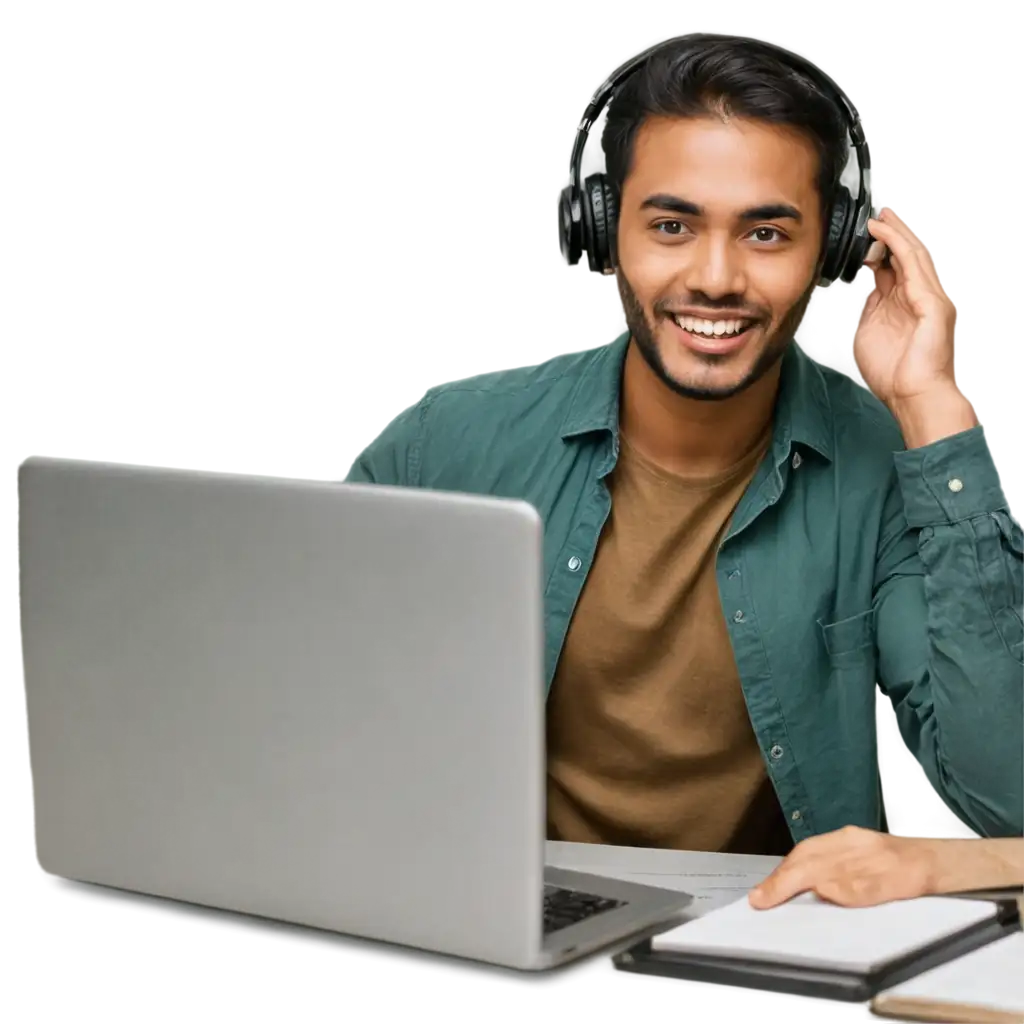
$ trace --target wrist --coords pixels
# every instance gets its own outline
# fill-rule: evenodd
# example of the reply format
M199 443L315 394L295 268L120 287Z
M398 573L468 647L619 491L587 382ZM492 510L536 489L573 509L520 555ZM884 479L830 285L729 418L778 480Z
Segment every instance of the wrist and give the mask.
M1024 839L942 839L932 840L928 853L928 890L930 894L956 893L982 889L999 888L1024 884Z
M978 426L979 422L971 404L953 383L909 398L893 399L889 404L890 410L896 419L908 449L919 448Z

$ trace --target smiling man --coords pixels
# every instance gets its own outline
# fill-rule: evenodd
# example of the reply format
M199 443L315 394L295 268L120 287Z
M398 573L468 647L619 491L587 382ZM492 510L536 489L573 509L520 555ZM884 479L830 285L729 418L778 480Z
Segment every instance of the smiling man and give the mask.
M796 842L846 826L885 829L876 754L875 687L890 697L904 740L947 805L982 836L1021 835L1023 810L1022 530L1009 513L981 426L953 378L953 308L920 241L891 210L868 222L871 236L888 246L892 262L871 266L876 282L851 343L869 390L808 358L794 338L828 258L831 214L849 151L843 114L816 82L761 44L702 34L659 49L614 92L602 141L607 163L610 248L628 331L613 342L543 363L438 386L396 418L359 457L346 480L525 498L544 518L549 837L557 840L785 855Z

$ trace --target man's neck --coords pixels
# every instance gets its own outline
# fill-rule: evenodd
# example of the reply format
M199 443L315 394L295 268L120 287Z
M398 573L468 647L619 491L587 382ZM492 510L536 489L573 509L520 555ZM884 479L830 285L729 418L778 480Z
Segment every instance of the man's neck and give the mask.
M665 469L687 474L712 474L728 469L756 446L770 427L780 379L781 359L764 376L740 393L727 399L713 401L688 398L673 392L655 375L634 343L630 340L624 364L620 410L620 428L632 445Z

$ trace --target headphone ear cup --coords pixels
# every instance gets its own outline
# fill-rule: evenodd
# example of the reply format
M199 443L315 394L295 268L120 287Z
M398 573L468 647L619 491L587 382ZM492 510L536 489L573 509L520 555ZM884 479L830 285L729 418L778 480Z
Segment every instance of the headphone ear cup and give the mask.
M604 188L599 176L584 179L580 190L584 197L583 210L584 233L587 241L587 256L586 263L588 276L600 274L603 254L607 248L607 226L604 219Z
M559 222L560 246L563 256L570 265L575 265L579 261L582 251L582 227L579 219L573 217L573 190L570 186L562 190L559 201Z
M821 274L826 279L841 285L849 285L859 280L867 253L872 241L867 228L867 217L873 215L869 203L866 213L860 209L848 188L841 188L835 203L828 228L828 242Z
M826 249L826 253L821 273L821 283L827 285L835 281L846 265L849 245L853 231L855 204L849 191L844 185L839 187L832 207Z
M615 227L618 217L618 203L614 190L599 173L584 180L580 190L584 197L583 209L585 230L587 242L587 269L594 274L602 274L613 266L614 258L614 245Z
M617 231L619 212L619 201L617 191L609 179L605 176L604 185L604 206L606 223L608 262L604 272L613 273L618 261L617 252Z

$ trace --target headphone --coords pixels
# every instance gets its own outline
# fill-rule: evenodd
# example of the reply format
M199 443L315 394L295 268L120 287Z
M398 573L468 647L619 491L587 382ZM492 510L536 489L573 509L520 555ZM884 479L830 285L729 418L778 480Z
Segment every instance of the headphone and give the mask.
M829 215L829 230L819 283L824 288L837 279L852 283L874 241L867 229L867 220L874 216L870 192L870 156L859 115L849 99L832 79L803 57L777 46L751 38L698 33L673 38L652 46L618 68L596 91L579 124L571 158L569 184L563 189L559 202L560 248L569 265L576 265L585 249L591 271L613 274L618 204L618 194L607 174L591 174L580 186L582 156L590 128L619 85L659 52L681 42L691 42L695 48L704 43L723 41L744 43L759 54L779 58L794 70L801 71L829 96L841 110L859 167L859 191L855 200L845 185L839 184Z

